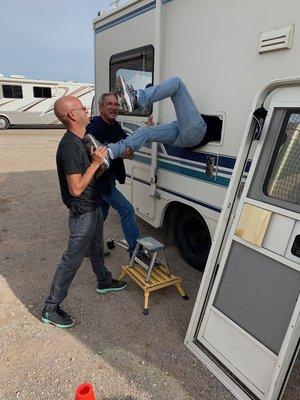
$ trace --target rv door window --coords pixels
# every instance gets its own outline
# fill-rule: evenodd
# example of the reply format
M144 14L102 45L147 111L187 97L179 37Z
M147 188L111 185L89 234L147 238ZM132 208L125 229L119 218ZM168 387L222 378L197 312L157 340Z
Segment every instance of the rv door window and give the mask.
M110 60L110 90L113 91L115 86L116 76L122 75L127 82L132 85L134 89L143 89L153 84L154 54L154 47L151 45L134 49L113 55ZM145 109L138 109L131 115L148 115L152 113L152 107Z
M299 212L300 200L300 160L299 156L300 148L300 109L296 109L275 108L271 121L268 128L268 134L264 143L262 152L248 192L250 198L287 209L294 212Z
M4 98L23 98L23 95L22 86L18 85L2 85L3 95Z
M33 94L35 98L50 98L52 97L51 88L49 87L33 87Z
M268 196L294 204L300 205L300 160L299 156L300 152L300 113L289 113L286 119L282 133L279 137L273 158L271 162L269 176L265 184L265 189Z

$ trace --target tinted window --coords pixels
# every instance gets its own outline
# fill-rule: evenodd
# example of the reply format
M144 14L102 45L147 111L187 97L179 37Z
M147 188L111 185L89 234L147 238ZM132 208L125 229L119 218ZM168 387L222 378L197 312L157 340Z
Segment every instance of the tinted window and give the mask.
M114 91L115 82L118 75L122 75L128 84L132 85L134 89L143 89L153 84L154 54L154 49L152 45L147 46L131 50L121 53L113 55L110 60L110 91ZM136 110L130 115L149 115L152 111L152 107Z
M35 98L50 98L52 97L51 88L49 87L33 87L33 93Z
M22 86L12 85L2 85L3 95L4 98L23 98Z

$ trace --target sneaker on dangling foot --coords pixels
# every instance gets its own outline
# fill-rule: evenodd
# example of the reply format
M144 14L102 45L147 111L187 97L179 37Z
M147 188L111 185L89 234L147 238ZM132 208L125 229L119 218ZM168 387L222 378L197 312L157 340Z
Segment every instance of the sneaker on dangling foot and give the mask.
M41 320L46 324L50 324L54 325L59 328L69 328L73 326L74 324L74 318L69 315L58 305L52 310L52 309L43 308Z
M104 285L102 284L98 284L97 290L96 290L98 294L105 294L111 292L120 291L124 290L127 286L127 283L123 281L119 281L114 279L111 280L113 281L109 284Z
M136 92L132 86L126 83L123 77L119 75L116 79L116 90L119 95L121 99L120 105L122 110L125 114L129 114L130 113L135 109L137 108L137 101Z

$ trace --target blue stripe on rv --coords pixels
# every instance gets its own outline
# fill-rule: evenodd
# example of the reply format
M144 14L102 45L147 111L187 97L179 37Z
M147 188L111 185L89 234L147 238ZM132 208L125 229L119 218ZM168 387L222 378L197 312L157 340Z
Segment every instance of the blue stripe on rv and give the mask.
M196 165L194 161L190 161L186 159L180 158L171 158L163 153L159 151L159 159L160 161L164 161L172 163L172 164L177 163L181 165L187 167L191 167L189 168L205 171L206 169L206 163L202 162L203 163L197 162L197 164ZM219 164L218 167L218 173L221 174L226 175L230 175L232 174L232 170L222 169ZM140 150L138 152L139 155L151 158L151 154ZM216 158L218 158L218 156L216 153ZM207 153L206 156L207 158Z
M169 193L176 196L201 206L219 213L221 213L222 209L221 208L199 200L188 196L184 195L181 193L159 186L157 186L158 189L164 192ZM148 186L150 186L150 183L142 179L134 177L133 179L129 174L125 175L129 178L139 182Z
M181 165L177 165L164 161L158 160L158 169L169 171L178 174L186 176L206 182L225 187L228 187L230 179L225 177L219 176L215 177L215 176L211 177L207 176L206 173L199 170L191 169ZM134 156L134 160L149 165L151 164L151 158L142 156L136 153Z
M116 19L101 26L95 30L95 34L97 34L109 29L114 26L118 25L138 16L143 14L155 8L156 1L153 1L128 13L120 17L116 18ZM163 0L163 4L165 4L170 2L173 0Z

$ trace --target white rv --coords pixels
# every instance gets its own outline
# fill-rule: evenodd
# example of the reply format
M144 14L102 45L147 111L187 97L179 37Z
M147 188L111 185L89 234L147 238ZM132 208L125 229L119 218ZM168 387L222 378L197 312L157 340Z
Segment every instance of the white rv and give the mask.
M113 90L117 74L121 74L137 89L172 76L179 76L186 84L200 112L216 123L218 139L193 151L160 144L152 144L137 151L132 161L126 161L127 180L120 188L134 206L137 214L154 227L161 227L166 223L170 238L172 232L183 258L198 270L204 268L208 252L232 175L248 116L255 111L251 106L257 92L272 79L300 75L300 29L296 25L300 11L300 1L289 0L285 2L266 0L241 1L233 0L222 1L200 0L133 0L94 19L95 75L95 95L97 99L103 91ZM127 116L121 114L119 119L125 131L130 135L136 129L146 123L148 113L152 112L157 123L165 123L176 119L171 101L164 101L154 105L153 109ZM251 153L244 166L243 178L247 175L252 158ZM240 182L240 193L244 182ZM257 108L264 106L262 101Z
M7 78L0 74L0 129L6 129L10 127L62 127L61 123L55 116L53 110L54 102L60 97L67 95L73 95L79 98L86 107L90 110L94 94L94 89L93 85L68 81L61 82L55 81L48 81L29 79L19 75L13 75Z

